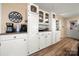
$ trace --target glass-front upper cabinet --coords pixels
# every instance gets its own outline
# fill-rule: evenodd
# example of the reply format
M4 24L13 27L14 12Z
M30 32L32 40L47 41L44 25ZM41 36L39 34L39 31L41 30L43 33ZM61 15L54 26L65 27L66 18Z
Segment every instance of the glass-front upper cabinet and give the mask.
M29 12L38 13L38 11L39 7L37 5L33 4L28 4L28 10Z
M49 31L49 13L45 11L40 9L39 12L39 31Z
M39 11L39 22L43 22L44 20L44 15L43 11Z
M56 30L59 31L60 29L60 25L59 27L60 23L59 25L59 20L56 20Z
M45 13L45 23L49 23L49 14L47 13Z
M31 5L30 9L31 7L31 11L36 13L37 11L37 7L33 5Z

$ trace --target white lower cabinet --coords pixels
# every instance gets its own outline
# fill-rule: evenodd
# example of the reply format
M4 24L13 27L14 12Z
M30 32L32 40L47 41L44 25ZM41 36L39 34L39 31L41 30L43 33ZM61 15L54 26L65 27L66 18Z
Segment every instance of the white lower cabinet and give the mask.
M46 45L47 47L51 45L52 44L51 39L52 41L52 37L51 33L47 33L46 38L45 36L46 40Z
M21 38L12 38L8 37L10 38L5 38L5 35L4 38L1 39L0 44L0 56L24 56L28 55L27 44L27 39ZM16 37L17 37L17 36L16 35Z
M38 35L34 34L29 37L28 47L29 55L35 52L39 51L39 42Z
M56 31L55 38L56 43L60 41L61 38L60 37L61 33L60 35L60 31Z
M0 56L24 56L29 55L40 50L49 46L52 44L51 40L52 34L51 36L51 32L41 32L43 33L36 34L36 33L32 35L30 34L29 38L27 35L18 35L20 34L16 35L4 35L0 37Z
M2 41L0 44L1 44L0 48L1 46L1 55L10 56L10 55L15 56L22 56L27 55L27 51L28 53L26 46L27 48L25 40L27 39L12 39L7 41Z
M41 49L45 48L51 45L51 33L46 32L44 33L39 33L40 46L40 50Z
M40 50L46 47L46 42L45 35L41 33L39 34L40 46Z
M7 52L6 45L4 41L2 42L1 40L0 45L0 56L6 56L7 54Z
M54 44L56 43L56 34L54 30L51 35L52 35L51 41L53 45Z

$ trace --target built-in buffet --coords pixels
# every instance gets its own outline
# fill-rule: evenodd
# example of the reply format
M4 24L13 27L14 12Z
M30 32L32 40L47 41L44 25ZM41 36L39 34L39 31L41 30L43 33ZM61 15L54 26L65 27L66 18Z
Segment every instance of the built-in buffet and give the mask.
M0 37L0 56L5 56L3 55L8 56L12 55L15 56L13 55L17 56L16 55L20 56L24 55L24 56L28 55L32 55L31 54L36 52L49 46L53 44L57 43L55 39L57 38L52 38L56 36L57 35L52 33L55 33L56 30L52 30L57 26L54 25L56 25L55 22L56 21L55 18L55 13L53 17L50 17L50 13L39 8L39 6L36 6L38 5L27 3L29 4L21 4L23 5L19 4L17 9L16 5L17 7L17 4L12 5L14 6L10 5L11 4L5 4L4 9L6 6L8 7L5 9L10 12L6 15L7 16L5 17L9 19L5 19L9 21L2 23L4 24L5 23L6 26L3 26L7 29L3 32L5 32L5 34L5 35L4 36L1 32ZM15 7L16 7L14 11L14 9L13 6ZM23 6L25 6L25 11L24 9ZM23 8L23 9L19 10L21 9L19 8ZM10 11L8 10L10 10L12 9L12 11ZM3 20L3 18L0 19L1 20ZM7 8L9 7L11 7L11 8ZM6 33L10 33L8 34L6 34ZM53 11L52 14L53 16ZM3 5L2 3L1 5ZM19 12L20 10L21 12ZM51 27L50 25L51 23ZM51 28L52 26L52 29ZM14 34L11 34L12 33ZM16 34L17 33L19 34Z

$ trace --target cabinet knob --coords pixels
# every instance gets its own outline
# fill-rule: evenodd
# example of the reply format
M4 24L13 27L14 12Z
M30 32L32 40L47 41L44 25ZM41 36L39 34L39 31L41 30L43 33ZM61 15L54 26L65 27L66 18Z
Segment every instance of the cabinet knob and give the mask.
M16 38L16 36L13 37Z
M26 39L23 40L26 41Z

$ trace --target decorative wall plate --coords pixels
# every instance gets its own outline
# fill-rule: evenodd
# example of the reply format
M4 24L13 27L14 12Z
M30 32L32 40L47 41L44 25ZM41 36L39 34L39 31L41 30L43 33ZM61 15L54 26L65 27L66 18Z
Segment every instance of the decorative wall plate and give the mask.
M22 16L19 12L13 11L11 13L10 11L8 18L9 16L10 21L14 22L15 23L20 23L21 22L23 17Z

